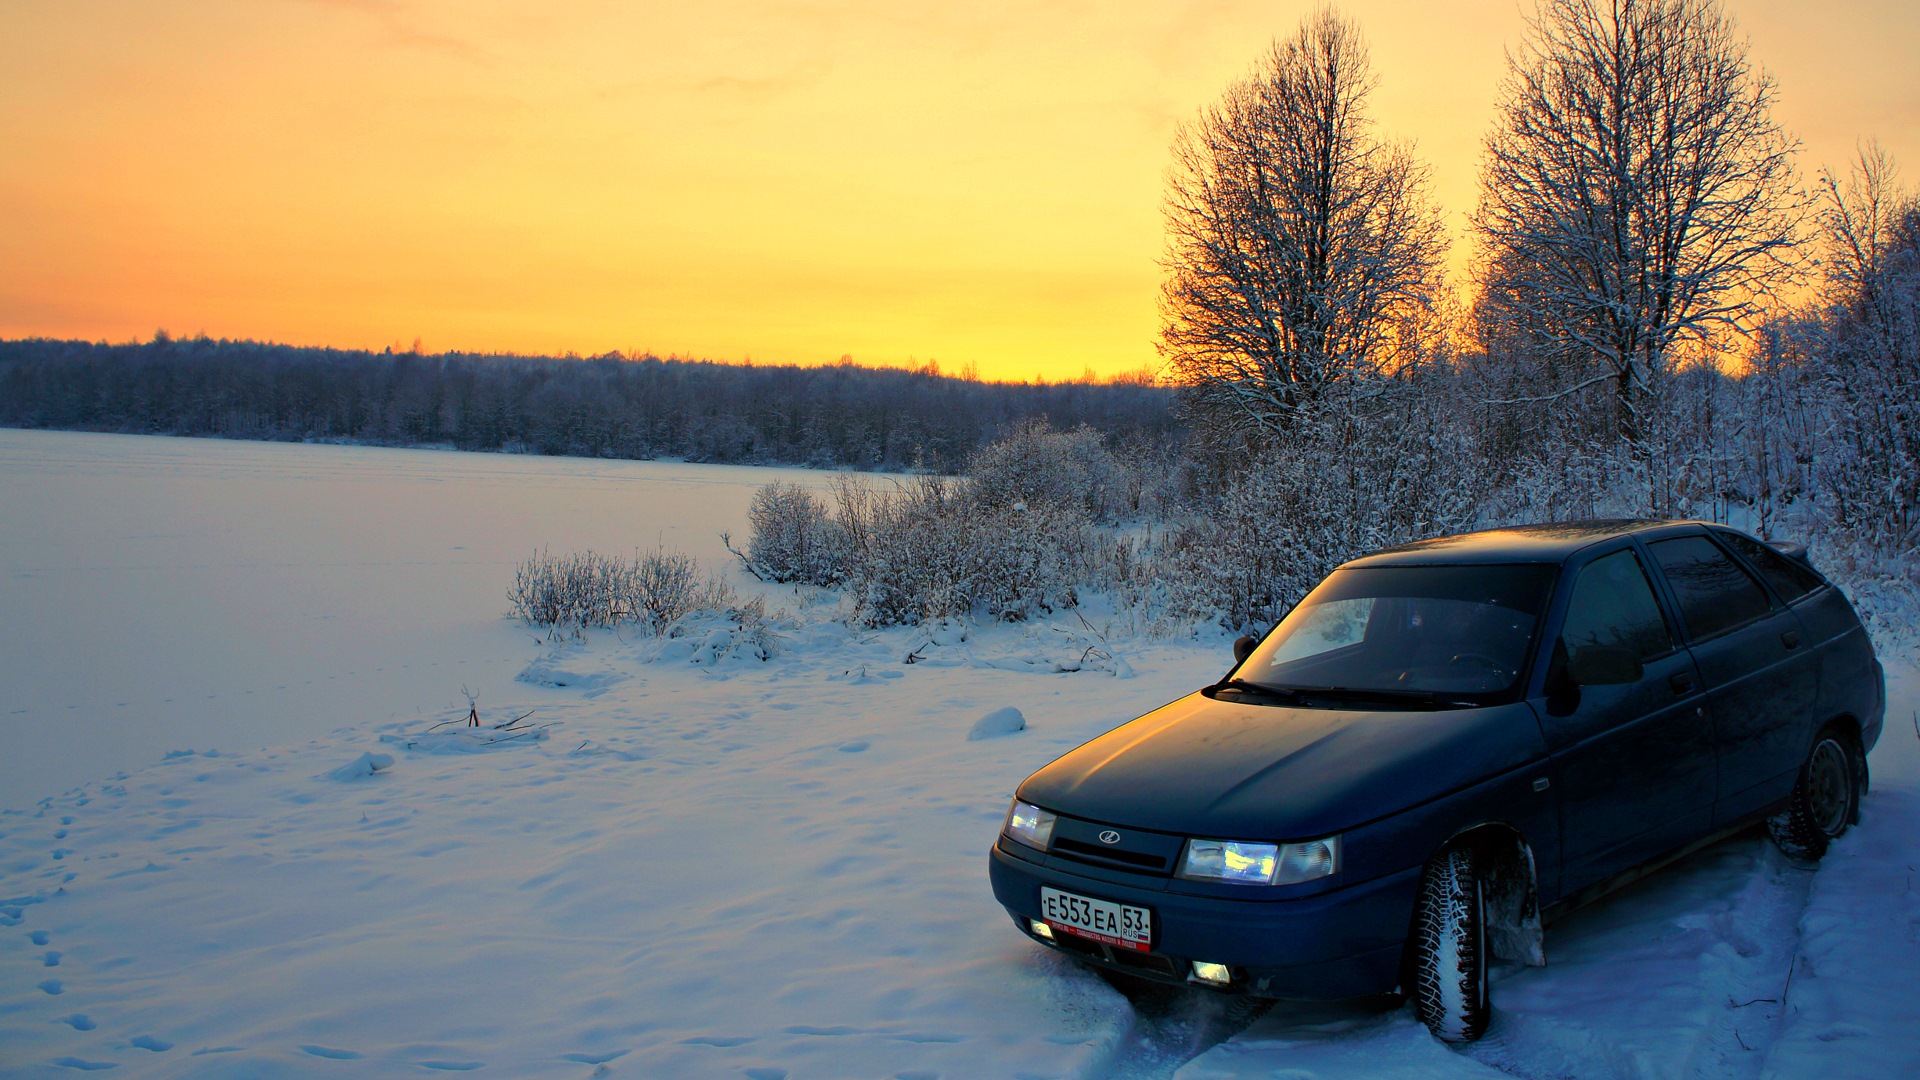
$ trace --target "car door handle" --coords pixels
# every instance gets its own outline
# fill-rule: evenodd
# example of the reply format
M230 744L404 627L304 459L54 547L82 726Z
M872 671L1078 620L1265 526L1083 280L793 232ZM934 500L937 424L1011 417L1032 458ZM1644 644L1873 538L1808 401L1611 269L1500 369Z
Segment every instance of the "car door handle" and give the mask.
M1791 629L1783 632L1780 636L1782 642L1785 647L1789 649L1795 648L1799 645L1801 638L1799 631Z
M1670 676L1669 683L1675 693L1684 694L1690 692L1694 686L1693 679L1690 673L1684 672L1678 672Z

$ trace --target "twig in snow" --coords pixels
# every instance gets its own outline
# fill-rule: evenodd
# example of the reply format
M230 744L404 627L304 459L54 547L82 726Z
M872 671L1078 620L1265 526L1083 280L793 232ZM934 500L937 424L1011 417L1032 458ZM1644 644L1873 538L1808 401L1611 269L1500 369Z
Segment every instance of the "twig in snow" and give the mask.
M493 726L497 730L505 730L513 728L514 726L532 715L536 710L528 710L530 711L503 724L497 724Z
M1778 1003L1778 999L1768 998L1758 998L1752 999L1746 1002L1735 1003L1729 997L1729 1004L1731 1008L1744 1008L1756 1003Z

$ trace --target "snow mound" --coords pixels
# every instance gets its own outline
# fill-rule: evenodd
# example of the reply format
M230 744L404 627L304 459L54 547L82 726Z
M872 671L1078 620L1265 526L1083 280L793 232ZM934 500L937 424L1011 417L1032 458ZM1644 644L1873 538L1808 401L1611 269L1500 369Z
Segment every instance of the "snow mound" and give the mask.
M588 698L596 697L612 687L628 680L630 676L595 658L555 654L536 660L525 667L516 677L517 681L531 685L580 690Z
M982 717L973 725L967 737L968 742L1007 736L1026 730L1026 723L1022 714L1016 707L1008 706L989 713Z
M392 755L382 753L364 752L355 760L327 772L323 778L340 781L348 781L361 779L390 768L395 763Z

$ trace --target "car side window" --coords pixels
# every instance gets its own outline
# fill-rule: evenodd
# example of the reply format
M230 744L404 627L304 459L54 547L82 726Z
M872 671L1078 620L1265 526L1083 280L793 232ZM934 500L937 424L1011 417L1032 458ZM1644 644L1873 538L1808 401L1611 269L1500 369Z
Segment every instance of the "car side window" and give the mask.
M1769 546L1742 535L1723 533L1719 537L1758 570L1762 576L1786 602L1791 603L1822 586L1824 582L1817 573Z
M1757 581L1705 536L1687 536L1652 542L1647 545L1675 593L1688 633L1697 640L1766 616L1772 604Z
M1624 550L1600 558L1582 569L1575 583L1561 631L1561 639L1569 650L1585 646L1627 647L1644 661L1670 652L1674 645L1641 563L1632 550Z

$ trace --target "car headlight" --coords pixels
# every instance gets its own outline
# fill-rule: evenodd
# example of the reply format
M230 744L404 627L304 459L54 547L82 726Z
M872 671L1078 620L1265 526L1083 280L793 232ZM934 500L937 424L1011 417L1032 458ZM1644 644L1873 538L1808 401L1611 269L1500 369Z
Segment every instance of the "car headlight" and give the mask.
M1051 835L1057 815L1016 799L1010 810L1002 832L1011 839L1041 851L1046 851L1050 843Z
M1340 838L1336 836L1311 841L1281 845L1266 843L1194 839L1187 842L1178 874L1182 878L1236 883L1281 885L1299 883L1331 875L1340 868Z

